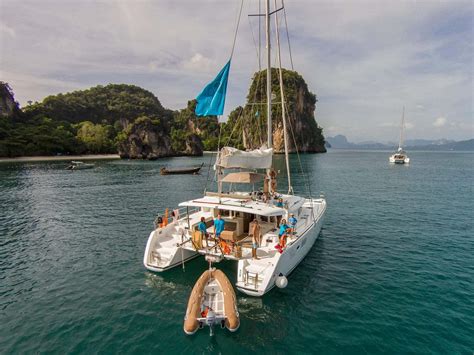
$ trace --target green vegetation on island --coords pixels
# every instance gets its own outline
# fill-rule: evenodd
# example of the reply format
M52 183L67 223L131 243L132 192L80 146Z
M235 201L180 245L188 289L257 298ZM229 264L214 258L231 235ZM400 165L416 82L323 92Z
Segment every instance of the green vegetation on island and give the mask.
M122 84L111 84L47 97L41 102L31 103L21 109L14 99L13 92L7 83L0 82L0 155L9 157L42 155L118 153L124 158L138 158L153 159L166 156L191 155L201 155L204 150L217 150L219 142L219 134L221 130L221 145L230 145L243 149L257 148L266 140L266 122L265 99L266 71L254 75L245 106L235 108L221 128L216 117L196 117L195 112L196 100L190 100L185 108L174 111L164 108L154 94L137 86ZM324 137L314 118L316 96L309 91L302 77L296 72L284 70L283 74L290 121L299 151L308 152L324 152ZM276 152L283 152L281 105L273 105L273 138ZM276 102L280 102L277 71L273 69L273 90ZM295 150L292 143L290 149Z
M315 95L309 91L306 83L300 74L294 71L282 69L288 126L289 146L289 152L295 152L296 148L301 152L325 152L325 142L321 129L316 122L314 115L315 107L317 100ZM247 98L247 104L243 107L238 107L230 113L227 123L223 127L223 138L224 142L230 141L233 146L243 149L254 149L259 147L267 141L266 83L266 69L254 74ZM280 153L284 152L284 144L281 96L279 82L279 74L277 69L272 68L272 114L273 144L275 152Z

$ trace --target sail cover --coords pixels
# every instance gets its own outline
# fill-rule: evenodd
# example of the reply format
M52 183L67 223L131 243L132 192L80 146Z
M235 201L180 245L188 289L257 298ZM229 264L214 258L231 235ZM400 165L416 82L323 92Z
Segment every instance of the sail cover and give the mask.
M224 111L224 106L225 102L228 78L231 60L229 60L212 82L207 85L196 98L197 102L195 113L198 116L205 116L222 115Z
M262 148L250 151L242 151L232 147L223 147L220 153L218 160L216 164L217 165L223 168L237 168L260 169L267 169L271 168L272 162L272 158L273 150L272 148L266 149L267 148Z

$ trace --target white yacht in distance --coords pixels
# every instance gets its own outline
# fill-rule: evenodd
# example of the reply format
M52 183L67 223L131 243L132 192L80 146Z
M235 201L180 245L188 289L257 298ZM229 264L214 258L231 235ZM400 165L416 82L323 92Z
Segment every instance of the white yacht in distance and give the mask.
M174 212L172 221L168 223L167 218L159 218L156 228L150 233L144 255L143 263L148 270L160 272L182 265L194 257L205 256L208 261L217 262L227 260L235 262L237 270L234 282L237 289L246 294L254 296L262 296L275 286L286 287L286 278L298 265L308 253L314 244L320 232L326 208L326 200L322 197L317 198L297 196L293 192L289 167L287 124L285 97L282 76L278 27L278 8L271 13L269 0L266 0L265 22L267 47L266 54L266 81L267 143L259 149L248 151L242 151L232 147L225 147L220 150L215 163L217 182L217 192L207 192L201 197L182 202ZM275 26L281 100L281 109L283 122L288 189L284 194L277 190L276 173L273 167L272 130L272 113L270 33L270 15L275 15L276 22ZM198 96L197 115L222 114L223 102L218 103L219 110L199 105L208 102L214 105L225 96L228 70L230 65L230 60L219 74ZM287 233L286 246L279 248L279 226L282 219L288 220L292 214L298 220L292 232ZM225 222L224 229L218 239L214 234L214 220L219 214ZM201 221L205 222L208 234L206 239L198 229ZM236 190L236 186L246 186L244 191ZM217 91L208 96L211 89L217 87ZM258 245L255 256L255 240ZM207 114L202 114L203 108Z
M396 153L392 154L389 159L390 164L391 163L398 164L407 164L410 162L410 158L407 155L403 148L404 133L405 123L404 116L405 108L403 108L401 127L400 133L399 146Z

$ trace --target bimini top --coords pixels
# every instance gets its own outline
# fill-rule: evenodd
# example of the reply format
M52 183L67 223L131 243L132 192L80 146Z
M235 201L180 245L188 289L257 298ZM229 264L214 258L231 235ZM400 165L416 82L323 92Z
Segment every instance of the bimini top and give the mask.
M287 212L284 208L276 207L275 205L269 204L259 201L255 201L250 198L246 199L239 199L222 196L219 203L219 197L213 196L207 196L194 200L186 201L179 204L179 206L215 208L223 210L229 210L265 216L279 216L283 215Z
M216 165L226 169L231 168L263 169L267 169L271 168L272 164L272 159L273 149L271 148L268 149L264 147L250 151L242 151L232 147L225 147L221 149Z

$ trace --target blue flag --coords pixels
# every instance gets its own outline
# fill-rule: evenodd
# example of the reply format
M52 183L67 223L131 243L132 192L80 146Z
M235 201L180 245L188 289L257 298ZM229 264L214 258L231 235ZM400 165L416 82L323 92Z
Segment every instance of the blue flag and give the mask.
M229 60L219 73L214 80L207 85L197 97L197 103L195 113L198 116L204 116L221 115L223 114L225 101L229 70L231 61Z

